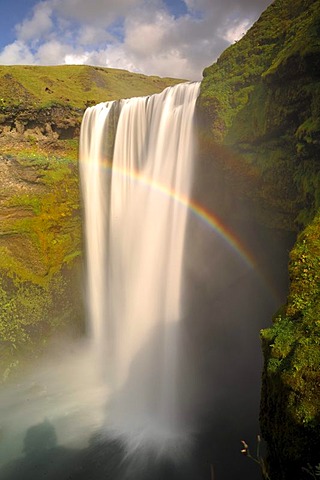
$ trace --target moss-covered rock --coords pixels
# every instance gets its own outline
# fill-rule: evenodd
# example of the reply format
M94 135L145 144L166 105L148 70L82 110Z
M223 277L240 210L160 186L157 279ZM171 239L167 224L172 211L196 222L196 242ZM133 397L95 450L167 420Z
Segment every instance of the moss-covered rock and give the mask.
M57 327L62 328L73 322L77 323L82 314L81 305L81 236L80 208L77 163L71 159L21 154L17 156L0 156L1 172L0 206L1 210L0 248L0 301L1 305L0 324L0 340L1 355L0 378L8 376L10 365L14 367L21 353L30 355L40 351L42 347Z
M320 53L320 0L278 0L273 3L240 41L227 49L214 65L205 69L198 105L202 138L206 136L205 143L210 143L210 149L215 151L218 144L238 158L229 175L238 175L237 169L257 172L257 187L249 193L262 206L258 214L263 220L263 210L274 208L273 226L289 228L307 224L320 206L320 168L319 163L320 129L319 117L320 97L320 77L318 68ZM247 191L244 177L243 189Z
M227 178L237 186L241 196L246 197L255 207L257 221L272 228L301 231L290 257L290 290L287 303L276 316L273 327L262 332L264 360L261 417L262 433L268 444L268 463L271 480L300 480L311 476L303 468L313 468L320 463L320 334L319 326L320 310L320 216L320 124L320 0L275 0L243 38L225 51L215 64L205 69L198 106L200 146L207 159L212 158Z
M270 472L271 479L293 479L309 478L307 474L303 477L303 468L309 464L315 467L319 462L320 432L320 283L320 213L314 220L300 235L292 251L289 268L291 283L288 302L275 317L273 327L262 331L262 343L265 360L263 379L261 411L261 426L263 434L268 443Z

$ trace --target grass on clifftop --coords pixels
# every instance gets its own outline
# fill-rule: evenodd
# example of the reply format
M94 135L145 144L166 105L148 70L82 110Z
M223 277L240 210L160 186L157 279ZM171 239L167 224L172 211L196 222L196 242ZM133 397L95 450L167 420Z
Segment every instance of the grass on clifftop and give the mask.
M157 76L148 76L123 70L81 65L46 66L22 66L0 66L0 111L12 106L29 106L35 108L47 107L57 104L83 109L87 106L104 101L135 96L143 96L159 92L168 86L183 82L185 80L169 78L161 78Z

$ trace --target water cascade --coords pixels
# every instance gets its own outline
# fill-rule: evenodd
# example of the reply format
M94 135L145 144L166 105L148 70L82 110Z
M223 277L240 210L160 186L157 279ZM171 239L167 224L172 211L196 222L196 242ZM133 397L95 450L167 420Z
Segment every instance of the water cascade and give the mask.
M109 389L109 398L106 410L106 428L113 435L121 439L129 450L134 451L140 446L175 451L188 442L188 429L180 404L180 368L183 358L181 327L182 307L182 276L187 210L186 206L192 177L193 141L193 113L199 90L198 82L167 88L163 93L145 97L103 103L87 109L82 122L80 145L80 163L85 215L85 228L87 271L87 295L91 339L98 363Z

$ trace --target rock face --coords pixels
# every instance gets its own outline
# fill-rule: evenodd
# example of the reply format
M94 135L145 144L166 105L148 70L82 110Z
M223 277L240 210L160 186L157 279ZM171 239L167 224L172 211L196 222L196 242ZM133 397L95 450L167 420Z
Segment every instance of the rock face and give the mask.
M275 315L273 328L262 331L262 344L265 361L263 375L261 409L261 426L263 434L268 443L269 453L270 477L277 479L292 479L311 478L304 470L310 465L309 470L315 474L315 466L319 464L320 428L320 263L320 218L318 214L299 236L290 256L289 270L291 283L287 304Z
M83 304L81 207L77 159L79 131L84 109L90 104L126 96L145 95L158 92L167 86L179 82L175 79L164 79L133 74L125 71L82 66L48 67L15 66L9 67L0 66L0 295L1 310L0 315L0 383L15 371L15 367L40 353L54 333L68 330L72 335L81 333L84 328L84 311Z
M2 143L11 141L24 140L34 142L41 141L54 142L59 139L61 140L78 138L83 110L61 105L57 105L46 108L38 109L23 106L10 108L3 108L1 116L0 130Z
M320 104L319 47L320 23L319 2L312 0L275 1L241 40L226 50L215 64L205 70L199 102L200 112L200 122L204 127L202 134L205 141L215 148L226 168L240 176L245 172L257 180L257 187L254 193L261 206L274 207L274 217L269 219L270 225L294 228L293 220L302 225L312 219L319 206L319 166L317 159L320 142L319 108ZM235 160L230 166L230 156Z
M304 469L308 468L314 474L320 459L320 413L319 394L320 390L319 323L320 273L319 256L320 226L318 213L320 205L320 118L320 0L276 0L241 40L226 50L215 64L205 70L198 106L200 147L207 162L213 159L229 182L234 182L242 196L255 205L257 221L271 228L301 232L291 253L289 267L290 289L286 305L275 316L273 327L261 332L264 362L261 409L261 429L268 446L268 464L270 479L275 480L311 478Z
M81 306L81 232L78 176L76 163L66 159L23 154L14 156L4 155L0 156L1 172L0 206L1 216L0 241L0 296L1 308L0 321L1 375L4 380L18 363L20 355L31 356L39 353L52 333L58 328L66 328L72 324L81 326L83 313Z

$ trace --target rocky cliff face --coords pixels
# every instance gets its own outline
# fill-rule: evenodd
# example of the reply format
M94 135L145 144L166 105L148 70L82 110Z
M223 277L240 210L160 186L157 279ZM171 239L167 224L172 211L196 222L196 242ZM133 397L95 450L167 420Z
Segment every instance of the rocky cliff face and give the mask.
M309 462L313 470L320 460L320 415L319 392L320 382L319 315L320 279L319 250L320 227L318 214L320 203L320 125L319 121L320 103L320 0L276 0L242 39L224 52L215 64L205 70L199 101L199 135L203 158L213 161L227 179L238 187L239 197L244 197L253 205L257 220L272 229L301 232L291 253L289 266L290 288L287 303L275 317L273 327L262 332L262 343L265 362L264 366L261 408L261 427L263 436L267 440L269 473L272 480L310 478L304 469Z
M40 144L45 149L59 148L58 140L63 141L63 140L78 139L83 110L61 105L56 105L45 108L37 109L27 106L23 106L8 108L2 108L0 119L0 147L9 150L15 149L16 143L23 143L27 146L33 147Z

